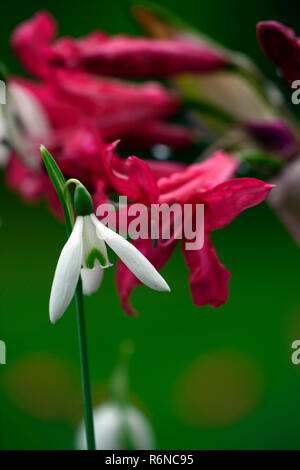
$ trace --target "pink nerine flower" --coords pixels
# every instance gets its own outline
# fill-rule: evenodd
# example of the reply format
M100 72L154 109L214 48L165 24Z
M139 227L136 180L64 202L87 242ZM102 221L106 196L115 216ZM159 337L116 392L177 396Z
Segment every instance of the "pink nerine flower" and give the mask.
M266 21L258 24L257 29L257 37L262 48L265 53L275 64L284 76L288 83L290 83L300 78L300 39L295 34L293 30L276 21Z
M213 245L210 240L210 231L227 226L241 211L258 204L264 200L273 186L256 179L249 178L229 179L234 176L238 163L234 158L225 152L219 151L204 162L191 165L186 169L166 177L160 178L156 181L150 169L146 164L135 157L130 157L117 172L114 168L114 151L115 143L106 147L103 153L103 159L106 163L109 178L116 189L130 199L149 205L154 203L171 205L177 203L181 205L190 204L195 208L197 204L204 204L204 246L200 249L187 249L187 244L192 240L182 239L182 246L183 254L190 271L189 281L194 302L198 307L207 304L217 307L227 301L228 293L228 282L231 275L220 262ZM162 227L159 227L159 238L155 247L152 239L137 239L133 243L150 261L159 270L166 264L179 240L174 237L174 226L171 238L167 241L162 238ZM130 315L135 312L127 300L133 288L139 284L138 280L121 261L118 266L117 281L123 307ZM119 218L123 217L120 211Z
M48 12L40 12L31 19L19 25L12 36L12 45L24 66L32 73L43 78L49 76L54 65L63 66L69 68L83 69L101 74L123 77L161 77L170 76L180 72L203 72L223 68L227 63L225 56L213 47L185 39L167 40L169 39L157 40L122 36L110 37L105 32L96 32L81 39L76 40L69 38L64 38L54 42L57 30L55 21Z

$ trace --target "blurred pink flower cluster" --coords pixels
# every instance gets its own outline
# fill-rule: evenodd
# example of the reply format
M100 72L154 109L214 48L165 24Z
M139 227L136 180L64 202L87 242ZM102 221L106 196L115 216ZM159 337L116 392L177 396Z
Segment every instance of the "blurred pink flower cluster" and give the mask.
M210 232L228 224L242 211L263 201L273 186L253 178L235 178L240 160L229 152L234 149L230 144L228 150L217 144L203 161L187 165L184 161L184 152L197 142L198 134L194 127L168 121L181 111L186 98L186 80L198 80L199 89L203 86L208 96L207 76L214 80L217 88L224 85L224 74L233 62L226 51L188 35L152 38L118 36L112 37L102 32L96 32L80 39L64 38L56 40L56 23L47 12L42 12L17 27L11 39L13 50L26 70L35 76L35 80L11 77L7 81L9 114L7 125L10 132L12 152L6 169L6 178L10 187L19 192L26 201L35 201L45 197L54 212L61 215L58 201L42 165L39 153L40 143L44 144L53 155L65 176L80 179L91 192L95 206L108 200L108 193L116 192L148 206L153 203L205 204L205 241L202 250L186 250L186 240L182 241L183 254L190 272L190 283L194 304L218 306L227 301L230 274L220 262L210 238ZM272 105L261 108L263 101L238 82L235 75L226 76L226 82L236 94L232 98L232 110L236 101L239 105L232 117L242 136L239 143L252 145L255 139L272 149L280 150L283 156L294 152L294 132L279 115L274 113ZM134 157L123 159L116 153L115 139L121 139L120 147L148 149L159 143L182 152L182 162L149 160L145 161ZM172 238L166 243L159 238L155 247L152 240L136 240L134 243L159 271L171 256L178 241ZM124 309L129 313L135 312L127 300L131 291L140 282L121 261L117 271L117 283ZM246 105L241 93L248 93L253 115L247 122L238 113ZM170 88L156 81L127 81L133 79L172 79L177 86ZM226 114L228 105L224 98L220 103L219 116ZM188 115L193 123L199 116L192 113Z

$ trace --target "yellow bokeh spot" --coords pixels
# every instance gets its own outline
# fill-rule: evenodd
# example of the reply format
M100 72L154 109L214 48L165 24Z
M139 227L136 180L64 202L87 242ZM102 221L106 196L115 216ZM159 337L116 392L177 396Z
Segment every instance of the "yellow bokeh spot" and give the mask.
M19 360L9 366L5 371L3 378L3 386L6 393L12 403L24 412L29 414L39 419L50 421L60 419L64 419L77 394L79 384L72 364L48 353L35 353Z
M185 370L177 382L175 390L175 402L176 410L183 421L192 426L211 428L221 427L232 424L248 415L255 409L263 395L264 387L264 381L261 373L254 361L238 352L225 350L212 353L198 359Z

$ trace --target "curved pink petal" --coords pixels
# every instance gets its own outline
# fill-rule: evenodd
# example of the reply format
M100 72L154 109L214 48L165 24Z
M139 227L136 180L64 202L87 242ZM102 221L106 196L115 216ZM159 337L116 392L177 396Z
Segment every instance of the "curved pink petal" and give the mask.
M255 179L249 178L240 178L226 181L218 185L209 191L201 195L201 202L205 203L205 222L210 229L217 229L223 227L231 222L239 213L248 208L256 205L262 202L267 196L274 185Z
M46 78L49 74L50 69L47 56L50 42L55 38L57 29L55 19L47 12L39 12L30 19L20 24L14 31L11 38L11 42L13 49L23 66L31 73L41 78Z
M299 80L300 74L300 40L295 34L293 30L276 21L266 21L258 24L257 29L257 36L260 44L265 54L272 60L288 82L291 83L295 80Z
M101 135L108 141L122 136L130 135L129 140L136 138L141 141L140 133L144 125L147 126L145 131L149 138L159 138L160 131L167 139L172 139L178 145L183 145L188 139L187 131L171 127L171 136L168 135L169 130L160 129L157 125L147 130L148 123L171 115L178 111L179 105L177 97L160 85L155 83L141 84L132 84L112 79L106 79L90 76L86 73L64 70L53 70L51 74L51 80L38 84L32 81L16 78L12 80L34 95L40 102L45 110L52 125L57 130L91 121Z
M77 107L80 113L93 121L106 140L111 140L131 133L138 136L140 130L147 121L159 118L164 118L172 115L178 111L179 105L178 99L174 93L169 91L159 84L155 83L142 84L123 82L119 80L96 77L78 71L58 70L53 73L53 81L56 87L57 95L65 102Z
M122 308L130 315L136 315L137 313L129 302L129 297L133 289L141 283L131 271L127 267L123 262L119 260L116 275L117 286L121 301ZM172 254L176 244L169 245L168 247L160 247L159 240L156 247L153 246L153 242L151 239L145 240L139 239L133 242L134 246L147 258L158 271L163 268Z
M127 159L125 164L128 169L128 173L129 181L131 184L136 186L139 191L138 201L145 201L147 205L158 202L159 195L159 191L153 174L151 170L146 162L134 156L132 156Z
M53 49L53 63L64 67L83 69L100 74L122 77L165 77L184 72L206 72L223 68L227 63L225 56L219 51L212 47L195 41L183 40L138 38L122 36L109 37L97 32L91 35L73 42L69 39L57 42Z
M178 202L183 203L187 202L194 194L205 192L219 183L233 176L238 166L238 161L230 155L222 151L218 151L212 156L203 162L191 165L184 171L180 173L176 173L167 178L162 178L157 183L161 194L160 199L161 203L165 202L170 204Z
M99 133L92 125L85 125L75 127L66 134L64 139L61 139L59 150L57 152L57 160L61 170L66 177L71 177L80 179L82 182L90 187L100 179L106 179L107 180L101 157L101 152L105 145ZM53 150L55 153L55 145Z
M204 245L201 250L187 250L184 242L183 245L183 254L190 272L189 279L190 286L193 300L196 306L202 306L208 304L212 306L217 307L226 302L228 297L228 285L231 274L220 262L213 245L209 238L209 233L206 233Z
M124 161L115 154L115 149L118 142L115 142L106 146L105 147L102 152L102 160L108 176L112 185L116 191L123 195L126 195L130 200L142 202L147 205L158 202L159 194L155 179L153 174L147 163L133 156L128 158Z
M38 83L25 79L17 77L13 77L11 81L24 88L28 92L33 94L35 98L39 101L45 111L52 126L55 131L60 131L66 128L71 128L79 123L83 114L76 102L59 92L57 87L54 81L48 82Z

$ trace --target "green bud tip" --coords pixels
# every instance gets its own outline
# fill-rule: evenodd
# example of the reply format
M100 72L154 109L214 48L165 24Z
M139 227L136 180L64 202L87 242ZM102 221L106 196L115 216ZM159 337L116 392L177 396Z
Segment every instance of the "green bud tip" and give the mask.
M94 212L94 209L92 199L90 194L85 187L85 186L80 183L78 183L75 190L74 195L74 206L77 216L84 216L89 215Z

